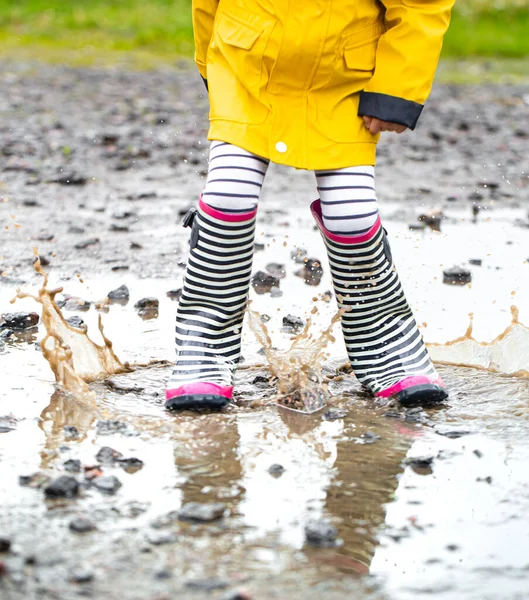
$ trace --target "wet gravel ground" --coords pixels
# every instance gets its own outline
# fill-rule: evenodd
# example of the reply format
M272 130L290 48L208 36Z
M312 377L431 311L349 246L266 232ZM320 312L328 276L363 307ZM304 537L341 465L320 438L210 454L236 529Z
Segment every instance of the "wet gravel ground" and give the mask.
M240 371L236 405L221 415L166 415L161 392L169 367L145 369L97 386L98 409L85 410L54 389L53 379L35 343L44 332L36 329L0 338L3 387L0 391L0 596L5 599L90 597L115 599L216 598L351 598L522 599L529 588L528 420L529 391L527 380L497 376L469 369L441 368L452 391L451 403L439 410L408 410L375 404L349 379L336 378L336 362L326 368L335 397L329 409L309 417L262 405L273 396L264 367ZM90 70L36 65L3 64L0 75L0 218L3 226L0 256L0 313L38 309L32 302L8 304L18 285L41 283L32 266L36 246L55 285L64 285L67 292L95 302L124 283L130 288L130 304L111 306L107 324L119 354L130 360L171 359L173 302L165 293L179 288L185 262L186 233L180 226L182 216L201 191L207 167L207 101L199 76L184 62L179 68L147 73ZM400 271L417 282L409 293L431 330L462 334L469 310L481 313L483 323L496 307L507 321L489 330L499 333L508 322L510 301L529 307L527 291L529 251L529 87L436 87L416 133L385 138L380 148L377 175L381 207L399 256L416 251ZM263 193L256 270L272 262L288 265L275 294L254 295L255 305L279 331L285 317L306 318L312 296L320 297L324 324L334 310L325 301L329 281L313 286L292 274L303 266L289 258L296 242L312 259L323 255L307 209L315 190L312 174L272 166ZM442 285L443 270L458 263L473 272L472 287ZM247 338L245 366L264 361ZM64 310L94 326L95 310L79 310ZM145 296L158 299L139 308L133 306ZM428 279L428 293L421 293L420 282ZM449 242L431 230L448 231ZM267 269L280 278L282 269Z

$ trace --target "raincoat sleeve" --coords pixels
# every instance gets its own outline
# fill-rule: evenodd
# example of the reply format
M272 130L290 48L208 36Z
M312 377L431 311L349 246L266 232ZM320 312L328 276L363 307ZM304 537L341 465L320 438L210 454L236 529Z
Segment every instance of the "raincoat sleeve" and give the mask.
M414 129L431 89L441 50L443 37L448 28L451 10L455 0L380 0L385 7L385 23L387 30L379 39L376 56L376 66L373 76L360 95L359 114L401 124Z
M219 0L192 0L192 14L195 49L195 61L202 77L206 82L207 78L206 60L207 52L213 32L213 27L215 16L219 2Z

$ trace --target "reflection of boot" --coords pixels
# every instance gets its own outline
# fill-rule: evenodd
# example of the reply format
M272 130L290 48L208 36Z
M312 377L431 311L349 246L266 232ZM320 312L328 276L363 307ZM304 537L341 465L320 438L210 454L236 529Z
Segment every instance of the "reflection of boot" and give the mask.
M350 308L342 317L342 327L349 358L355 374L361 383L378 397L392 397L403 403L426 402L436 402L445 399L448 394L430 359L413 315L404 295L392 258L385 232L378 220L367 233L359 235L339 235L329 232L323 224L320 202L316 201L310 206L326 244L336 294L339 306Z
M166 407L171 409L204 407L219 408L226 405L232 397L232 385L233 373L240 356L242 323L248 297L254 246L255 217L256 211L241 213L225 213L211 207L200 200L198 211L189 212L184 222L185 227L192 225L189 256L182 294L179 303L176 321L176 338L177 356L176 365L167 385L166 396Z

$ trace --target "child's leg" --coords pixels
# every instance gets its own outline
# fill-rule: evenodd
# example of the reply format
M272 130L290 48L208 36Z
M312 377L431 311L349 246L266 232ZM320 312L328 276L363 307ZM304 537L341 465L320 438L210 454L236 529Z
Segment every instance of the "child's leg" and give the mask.
M167 385L167 408L220 407L228 402L232 394L232 377L241 352L241 328L248 297L254 248L255 217L260 191L269 162L239 148L222 142L211 142L208 179L197 211L191 216L192 224L188 262L176 320L176 345L177 357L175 367Z
M440 401L447 396L443 383L432 364L413 315L405 297L391 254L389 243L379 217L374 186L374 167L355 167L355 168L316 172L321 201L313 202L312 209L326 243L335 290L339 306L351 309L342 316L342 327L350 361L357 378L377 396L395 397L403 403Z

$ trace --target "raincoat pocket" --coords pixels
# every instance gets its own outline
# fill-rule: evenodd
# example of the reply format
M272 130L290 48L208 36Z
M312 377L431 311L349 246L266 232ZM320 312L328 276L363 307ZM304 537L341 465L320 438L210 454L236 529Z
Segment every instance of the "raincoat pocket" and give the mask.
M343 49L338 58L333 76L329 85L329 100L322 102L318 112L318 119L322 132L330 139L337 142L375 142L378 138L370 134L364 127L361 119L357 116L359 93L366 85L374 74L378 40L383 31L383 27L375 26L349 35L345 38Z
M208 82L214 93L210 95L210 119L220 119L251 124L260 124L267 115L267 108L255 102L260 97L262 73L262 60L266 44L271 28L269 23L258 15L237 7L230 5L229 12L222 12L217 15L213 38L208 51ZM235 74L235 78L229 74Z

